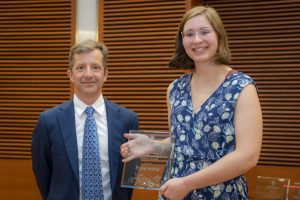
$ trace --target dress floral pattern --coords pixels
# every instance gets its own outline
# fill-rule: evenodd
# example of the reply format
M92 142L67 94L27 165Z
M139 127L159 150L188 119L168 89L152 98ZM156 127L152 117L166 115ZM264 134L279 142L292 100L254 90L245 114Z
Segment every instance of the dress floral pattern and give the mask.
M178 177L183 177L196 172L210 165L227 154L235 150L234 112L235 105L240 93L245 86L249 84L255 84L253 80L244 73L235 71L225 78L221 85L214 92L201 106L197 111L193 111L191 96L191 84L192 73L186 74L174 81L171 88L169 102L171 106L171 129L173 145L173 154L167 164L166 170L162 182L163 183L171 178ZM244 176L239 176L235 178L222 183L193 191L186 196L185 200L244 200L248 199L248 189Z

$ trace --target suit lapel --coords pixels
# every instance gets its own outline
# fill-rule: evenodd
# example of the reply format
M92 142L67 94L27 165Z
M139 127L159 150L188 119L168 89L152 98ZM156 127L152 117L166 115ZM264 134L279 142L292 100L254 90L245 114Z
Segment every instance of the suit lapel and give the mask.
M77 140L76 136L75 121L74 109L74 105L72 100L71 100L63 104L61 108L61 112L57 117L58 122L60 127L61 127L61 131L65 146L67 154L77 181L79 181L79 174L78 157Z
M106 109L107 117L108 139L108 150L110 173L110 181L112 192L116 185L119 168L120 152L120 146L122 141L124 140L122 131L123 131L122 127L120 111L118 107L109 101L105 100ZM72 100L71 100L63 104L61 108L61 113L57 117L58 122L61 129L62 136L65 144L66 151L74 173L77 180L79 183L79 176L78 155L77 142L75 124L74 105Z

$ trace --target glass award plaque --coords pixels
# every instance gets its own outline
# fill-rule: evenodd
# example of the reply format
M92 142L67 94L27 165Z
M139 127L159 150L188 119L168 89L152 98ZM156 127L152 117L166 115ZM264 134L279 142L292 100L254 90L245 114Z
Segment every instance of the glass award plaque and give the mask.
M268 177L258 176L256 180L256 192L255 199L258 200L283 200L287 199L284 197L286 196L284 186L289 186L290 182L290 179L288 178L284 178Z
M153 154L148 154L150 155L143 156L124 163L122 178L121 183L121 187L130 188L144 189L151 190L159 190L160 186L161 179L164 172L166 163L170 156L165 156ZM136 130L138 131L130 131L130 134L143 134L155 140L162 140L169 137L169 133L165 132L155 132Z
M284 188L285 198L283 199L288 200L300 200L300 184L296 184L292 185L285 185Z

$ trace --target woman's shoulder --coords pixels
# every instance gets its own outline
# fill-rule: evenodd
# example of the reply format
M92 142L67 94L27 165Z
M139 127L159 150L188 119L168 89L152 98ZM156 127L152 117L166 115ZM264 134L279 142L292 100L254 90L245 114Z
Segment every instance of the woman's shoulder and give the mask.
M238 83L243 85L244 84L254 84L254 85L256 84L253 78L247 74L243 72L239 71L234 71L236 72L232 73L231 78L230 77L231 82L235 82L237 81Z
M173 90L173 92L176 91L182 91L182 90L190 85L191 75L190 73L185 73L187 74L184 74L179 77L171 82L168 87L167 92L169 95Z
M231 73L231 74L226 80L223 84L223 88L228 91L230 90L232 92L238 92L238 93L242 91L246 86L250 85L254 85L257 91L258 91L257 85L253 78L247 74L243 72L238 71L234 71L234 73Z
M191 73L188 73L184 74L179 77L173 81L172 81L171 85L179 85L177 84L184 85L189 84L191 79Z

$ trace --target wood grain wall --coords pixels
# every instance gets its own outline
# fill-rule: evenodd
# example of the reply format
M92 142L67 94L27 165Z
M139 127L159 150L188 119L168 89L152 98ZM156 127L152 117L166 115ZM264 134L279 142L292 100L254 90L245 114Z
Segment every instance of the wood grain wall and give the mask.
M133 1L129 0L115 1L104 0L100 5L99 32L100 36L108 46L110 50L109 66L110 76L104 92L109 98L134 110L139 114L141 129L151 130L168 131L167 122L167 112L165 95L167 87L171 81L185 72L181 71L171 70L166 66L174 50L174 41L179 21L186 10L196 5L206 5L213 6L220 14L228 34L229 42L232 53L232 59L231 66L235 69L247 73L256 81L262 106L264 122L264 132L262 150L259 165L247 174L251 198L254 198L256 175L266 176L287 177L299 182L300 160L300 61L299 53L300 35L299 23L300 1L280 0L282 1L226 0L185 1L181 0L171 1L139 0ZM157 192L135 190L136 198L155 198Z
M1 0L0 3L0 200L30 200L41 199L33 176L31 165L31 137L33 129L40 112L70 98L71 94L69 80L66 74L68 67L68 58L69 50L75 40L75 0Z
M252 76L257 83L260 93L264 119L264 132L263 147L259 165L245 174L248 180L251 198L254 198L256 176L266 176L291 178L291 183L300 181L300 74L300 26L299 22L300 0L260 1L250 0L176 1L141 0L99 0L99 38L103 39L110 49L109 62L109 78L104 91L105 95L110 99L134 110L139 114L141 129L167 131L167 119L165 94L168 83L185 72L168 69L167 63L174 50L174 41L178 23L185 10L195 5L208 4L216 8L219 12L227 30L233 57L232 62L233 67ZM75 0L29 0L23 1L5 0L0 2L0 196L0 200L34 200L40 198L31 170L30 147L32 130L40 112L69 98L72 92L67 78L65 74L68 64L67 60L69 49L75 40ZM158 192L135 190L133 200L155 200Z

